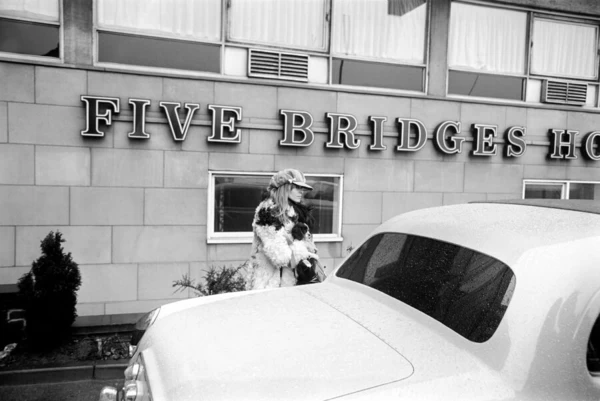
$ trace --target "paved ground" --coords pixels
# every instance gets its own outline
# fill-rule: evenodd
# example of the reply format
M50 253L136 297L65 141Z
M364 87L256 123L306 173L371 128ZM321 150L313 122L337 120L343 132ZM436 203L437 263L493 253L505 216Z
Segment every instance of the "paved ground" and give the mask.
M79 381L45 384L23 385L9 386L0 386L0 400L5 401L97 401L101 389L105 386L115 386L122 385L122 380L83 380Z

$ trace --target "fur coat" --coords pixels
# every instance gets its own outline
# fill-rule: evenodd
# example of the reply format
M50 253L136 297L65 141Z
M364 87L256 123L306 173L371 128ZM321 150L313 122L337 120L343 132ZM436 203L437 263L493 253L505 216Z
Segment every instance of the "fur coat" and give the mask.
M249 289L260 289L293 286L297 283L295 268L298 262L309 257L316 257L316 249L309 236L310 241L300 240L295 240L292 236L291 232L298 218L293 208L288 209L288 221L284 225L274 214L274 203L270 198L258 204L252 224L254 234L249 263L249 275L247 279Z

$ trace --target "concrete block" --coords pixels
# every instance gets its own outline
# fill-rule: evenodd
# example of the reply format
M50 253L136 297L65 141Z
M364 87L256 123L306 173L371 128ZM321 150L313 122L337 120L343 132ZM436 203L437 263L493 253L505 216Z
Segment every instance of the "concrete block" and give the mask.
M411 101L411 113L410 117L421 121L429 131L427 132L433 132L438 127L440 123L447 121L461 121L460 108L460 103L456 102L413 98Z
M233 261L241 260L245 261L249 259L251 250L251 244L212 244L207 246L208 254L207 258L209 265L219 267L223 265L232 266L238 266Z
M387 119L384 123L384 127L394 131L397 129L397 118L410 118L411 106L411 99L407 98L392 97L377 95L371 95L348 93L341 92L338 94L337 107L337 113L350 114L356 118L359 125L369 126L369 116L386 117Z
M8 267L0 268L0 284L16 284L21 277L25 274L31 270L31 266L22 266L18 267Z
M137 264L100 264L96 265L79 265L82 280L82 284L78 293L78 302L85 303L112 302L137 300L138 276L138 268Z
M337 112L338 108L337 101L337 93L318 90L279 87L277 91L277 114L280 109L303 111L310 113L316 123L325 122L325 113L330 112Z
M248 130L245 134L248 140L249 146L248 152L254 154L272 154L290 156L295 156L300 149L309 149L317 145L313 143L309 148L299 148L279 145L279 141L283 140L283 135L281 131L267 130L261 130L257 129L255 130Z
M552 129L568 129L567 118L568 112L559 110L546 110L529 108L531 109L527 109L527 135L540 135L549 138L547 134Z
M318 173L322 174L326 173L333 174L343 174L344 170L344 158L331 156L332 157L315 157L297 156L275 155L275 170L278 171L287 168L294 168L306 173Z
M78 187L72 187L70 193L70 217L71 225L143 225L144 198L144 190L140 188L115 188L93 187L86 188Z
M249 129L241 129L240 138L240 143L234 143L208 142L208 138L211 134L210 127L204 126L192 126L189 131L186 139L182 145L182 149L186 151L208 152L211 153L215 152L222 153L232 153L237 154L241 153L245 154L249 152L249 136L251 132ZM235 129L239 128L236 124ZM232 157L237 157L237 155L233 155Z
M506 106L506 118L505 125L503 133L504 134L508 128L515 126L520 126L527 127L527 108L517 107L512 107Z
M378 227L379 224L344 224L342 228L342 234L344 239L342 249L342 254L339 256L345 257L350 254L351 250L360 246L370 235L374 229Z
M524 165L524 179L567 179L567 166L565 165L550 166L546 165Z
M502 134L506 127L506 107L495 105L490 105L471 103L463 103L460 105L461 109L461 114L460 119L462 126L461 131L468 134L472 139L474 131L472 127L473 124L493 125L497 126L498 137L502 138Z
M22 145L0 144L0 184L12 184L21 185L34 184L34 146L30 145Z
M85 129L84 109L78 107L60 106L20 103L9 103L8 108L8 134L10 143L24 143L46 145L57 145L91 147L112 147L112 136L101 138L85 138L81 136L80 132Z
M147 225L206 225L207 195L207 190L203 189L145 189L144 224Z
M65 241L62 245L65 252L71 252L73 260L79 264L90 264L111 263L111 227L69 226L52 226L50 227L17 227L16 232L16 255L17 265L29 265L41 255L40 243L50 231L60 231L63 235Z
M520 199L524 198L521 191L518 192L501 194L503 193L490 193L486 194L486 200L505 200Z
M164 183L165 187L186 188L207 188L208 184L208 153L198 152L165 152L165 160Z
M144 227L113 227L113 261L117 263L145 263L198 261L205 260L206 254L206 226L146 226Z
M474 201L486 201L486 194L482 193L443 193L443 205L448 205L468 203Z
M459 163L424 161L414 161L414 187L416 192L462 192L463 188L464 174L464 163Z
M105 307L107 315L111 315L133 313L146 313L156 308L169 303L176 301L180 299L164 299L162 300L149 300L137 301L115 302L110 302L106 303Z
M399 214L411 211L430 207L441 206L443 203L443 197L442 193L383 193L383 202L382 221L385 221Z
M103 315L105 314L105 303L82 303L78 300L76 307L78 317L88 316Z
M396 148L399 142L397 131L396 133L386 133L383 139L383 143L386 149L381 151L371 150L368 148L372 143L372 137L363 137L363 142L357 151L357 157L368 159L392 159L408 161L424 160L427 161L441 161L444 159L444 155L435 148L432 141L428 140L424 147L418 151L414 152L401 151L397 151Z
M0 225L68 225L69 213L68 193L69 189L65 187L44 187L22 186L0 186L0 218Z
M15 266L15 227L0 227L0 267L10 267Z
M3 143L8 142L8 110L7 103L5 102L0 102L0 143Z
M163 184L163 151L116 149L92 149L92 186L118 186L141 187L161 187Z
M150 76L121 73L96 72L90 71L88 74L88 95L116 97L121 98L122 110L130 110L130 106L128 102L130 98L147 99L152 102L148 107L148 111L160 111L159 103L162 99L162 78Z
M578 139L580 142L588 133L596 131L600 129L600 116L595 113L588 113L573 111L567 111L567 126L569 130L574 130L579 132Z
M177 288L173 287L173 282L180 279L185 275L189 275L189 263L180 263L170 264L165 263L161 264L140 264L138 268L138 289L137 300L161 299L176 298L187 298L187 290L177 292Z
M412 191L414 180L414 161L395 160L345 159L345 166L344 186L346 191Z
M254 117L278 119L279 113L277 106L277 87L269 86L248 85L241 83L215 82L215 103L219 105L236 106L243 107L242 119Z
M193 103L200 104L200 108L196 111L194 116L208 116L209 111L207 107L210 104L217 104L215 101L215 83L211 81L202 81L195 79L190 79L168 78L163 78L163 91L162 100L167 101L171 101L185 103ZM229 105L229 103L224 104Z
M344 195L343 212L344 225L349 224L381 224L382 206L382 192L363 192L345 191Z
M296 154L300 157L346 157L344 158L358 157L358 149L337 148L328 148L324 145L329 141L329 134L323 131L313 130L314 134L314 141L309 147L299 147L279 146L279 140L283 139L283 134L281 131L281 135L275 143L282 150L288 149L291 150L296 150ZM355 138L361 141L359 146L359 150L363 145L364 142L370 139L361 133L356 132Z
M269 155L239 154L234 157L230 154L226 153L215 152L209 154L209 162L208 166L210 170L242 171L247 172L274 171L275 167L275 155Z
M573 167L567 169L566 171L567 179L571 180L594 181L600 181L600 164L597 168Z
M525 165L536 165L553 166L566 165L565 161L559 160L548 160L549 146L537 145L532 144L528 144L524 154L518 158L519 163Z
M150 135L150 139L130 139L127 134L133 130L132 121L115 121L107 135L112 135L114 138L114 148L146 150L174 150L178 151L182 149L182 142L174 141L169 125L166 121L155 123L146 122L145 132ZM152 114L158 115L157 112Z
M489 193L516 193L520 192L522 188L523 172L523 165L489 164L477 163L465 164L465 175L464 192Z
M23 102L34 103L34 67L31 65L16 63L6 63L2 62L0 65L0 100L16 102Z
M55 185L78 186L90 186L90 158L90 148L67 147L41 146L37 146L35 153L35 176L37 185Z
M86 72L82 70L59 68L53 68L41 66L35 66L35 102L40 104L66 105L80 107L84 104L80 101L80 96L86 93L87 87L87 79Z

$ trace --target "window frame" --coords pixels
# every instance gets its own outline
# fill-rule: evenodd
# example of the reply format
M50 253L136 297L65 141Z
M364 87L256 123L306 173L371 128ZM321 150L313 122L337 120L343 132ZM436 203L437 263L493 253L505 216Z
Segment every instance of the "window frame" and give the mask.
M570 188L571 184L585 184L600 185L600 181L578 180L566 180L544 179L523 179L522 199L526 199L525 196L526 185L562 185L561 192L561 199L569 199L570 193Z
M216 170L214 171L209 171L207 194L207 219L206 223L207 235L207 244L237 243L241 244L252 243L253 239L253 234L252 230L241 232L236 232L218 233L214 231L214 210L215 206L214 201L215 181L215 177L226 175L229 176L253 176L270 177L276 172L248 172L234 171ZM339 184L338 188L339 194L339 209L337 213L338 221L337 227L334 227L334 232L330 234L313 234L313 238L315 242L343 242L342 231L343 189L343 174L313 173L304 173L305 177L318 177L339 178Z
M4 15L0 13L0 18L20 22L28 22L43 25L58 27L59 53L59 57L51 57L34 55L8 52L0 51L0 59L7 60L22 60L38 62L51 63L60 64L64 62L64 23L63 0L58 0L58 21L39 20L34 18L21 17Z
M587 106L595 109L600 107L600 75L599 71L600 65L600 54L596 53L595 71L596 77L592 79L568 76L548 75L533 73L531 69L532 64L534 19L541 19L556 22L562 22L585 25L591 25L596 27L596 45L600 47L600 18L586 16L580 17L557 11L543 11L526 6L500 5L478 0L451 0L450 7L451 12L452 4L459 3L475 6L500 9L520 11L527 13L527 18L525 54L525 64L523 74L493 73L466 68L452 68L447 64L446 85L446 97L456 99L477 99L483 101L490 101L502 103L536 104L541 102L531 100L528 93L530 80L542 81L546 79L554 79L564 81L575 81L579 83L586 83L590 86L594 87L596 92L593 106ZM474 96L449 93L450 71L477 74L488 74L503 77L524 78L521 100L515 100L485 96ZM450 23L449 25L448 37L450 37Z

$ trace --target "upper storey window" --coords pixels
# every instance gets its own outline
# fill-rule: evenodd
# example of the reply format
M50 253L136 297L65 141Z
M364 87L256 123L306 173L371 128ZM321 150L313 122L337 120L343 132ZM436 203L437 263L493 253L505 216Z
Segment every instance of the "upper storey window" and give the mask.
M0 1L0 52L33 56L41 56L55 58L60 58L60 6L58 0L35 1L21 0Z
M448 94L535 102L569 104L583 106L598 106L598 23L519 9L502 9L490 6L453 2L451 6L450 32L448 50Z
M326 0L288 0L284 1L278 0L230 0L229 8L228 40L238 42L251 43L307 50L322 51L327 50L328 36L327 16L328 12Z
M220 73L221 33L221 0L184 1L164 0L97 0L98 61L101 62L213 72Z
M333 84L370 86L395 89L402 89L420 91L424 91L424 74L425 68L427 5L425 0L333 0L332 44L331 52L333 56L332 78Z

